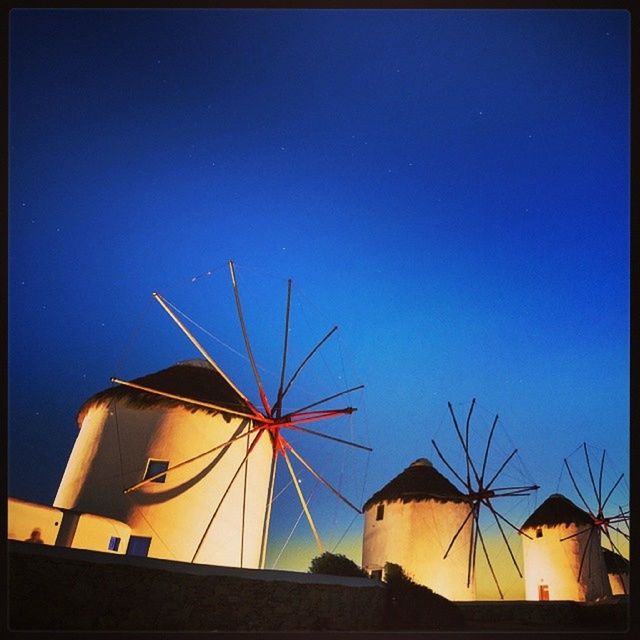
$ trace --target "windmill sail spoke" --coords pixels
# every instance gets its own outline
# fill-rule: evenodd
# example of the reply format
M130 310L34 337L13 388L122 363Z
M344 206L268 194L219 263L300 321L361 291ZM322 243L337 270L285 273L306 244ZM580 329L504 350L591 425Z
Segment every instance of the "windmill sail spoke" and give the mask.
M630 540L630 535L625 532L609 523L608 528L612 529L622 536L627 540Z
M584 453L586 459L586 463L590 479L594 492L596 499L597 505L597 509L598 513L601 513L603 507L601 503L601 497L596 487L595 481L592 470L591 465L586 443L583 443L583 447Z
M358 386L339 392L328 397L324 398L306 406L286 414L282 418L286 418L290 416L294 416L303 412L311 408L319 405L344 395L360 389L364 388L364 385L358 385Z
M433 439L431 441L438 455L447 467L455 476L459 480L462 485L466 487L467 491L471 492L471 486L466 484L464 480L461 477L452 467L446 460Z
M303 360L290 379L281 395L282 400L286 395L291 386L303 368L310 359L315 353L328 339L338 328L337 326L334 326Z
M279 426L286 427L293 424L305 424L309 422L317 422L338 416L350 415L358 410L353 407L345 407L341 409L328 409L325 411L309 411L305 413L288 415L286 422L282 422L282 417L278 422Z
M490 481L487 483L485 488L488 489L491 485L498 477L510 460L514 457L518 450L514 448L514 451L509 455L496 472Z
M504 595L501 589L487 550L480 528L478 518L476 518L476 524L477 530L485 557L494 581L500 596L500 599L504 599Z
M602 485L603 473L604 469L605 455L606 451L603 449L600 466L598 485L598 489L599 503L601 506L602 502Z
M475 582L475 570L476 564L477 550L478 544L477 546L478 537L480 533L479 523L477 521L476 526L476 532L475 541L473 547L472 562L471 566L472 568L472 575ZM469 587L470 580L469 579L471 576L468 576L468 584L467 587Z
M508 525L520 534L532 539L527 533L520 528L515 525L493 507L488 499L487 501L486 499L485 504L492 512L496 517L501 519Z
M488 460L488 456L491 442L496 425L499 418L498 414L496 414L490 431L486 446L484 455L483 460L480 477L480 484L484 487L484 476L486 469L486 465Z
M477 482L480 484L480 478L473 464L473 460L471 458L470 453L461 432L457 422L453 408L450 402L448 402L448 406L453 420L455 430L457 434L465 454L465 460L468 467L470 466L474 473ZM461 481L465 486L470 487L470 477L468 472L467 475L467 482Z
M283 393L288 345L288 340L291 298L292 284L292 280L288 279L288 286L285 319L283 355L280 379L277 395L276 403L273 409L273 413L276 418L280 417L281 413Z
M212 515L200 541L193 555L191 562L193 563L216 517L220 509L234 482L264 431L264 429L259 430L259 431L249 447L246 453L228 485Z
M465 445L464 447L466 455L466 467L467 483L470 484L470 466L469 443L469 429L470 421L473 410L475 403L475 398L473 398L470 407L467 417L466 421L465 430Z
M321 554L324 553L324 548L313 520L308 508L308 505L303 495L288 455L286 451L286 446L282 448L282 454L284 458L293 483L297 493L306 517L316 542L318 549Z
M306 428L302 427L292 423L293 424L283 424L282 427L314 435L354 447L369 451L372 451L373 449L367 446L350 441L346 440L327 434Z
M499 530L507 548L514 565L515 566L519 576L522 578L523 577L510 545L506 535L504 532L496 511L490 504L486 504L489 508L493 515ZM520 530L516 528L517 531L520 532Z
M568 540L583 534L592 530L594 525L589 524L586 528L585 528L578 531L570 535L560 538L560 541L563 541Z
M589 534L582 555L578 573L578 580L582 579L581 578L585 559L590 548L590 543L596 527L590 527ZM590 568L590 561L589 563L589 570ZM589 574L590 576L590 571Z
M470 586L472 573L472 569L475 565L475 552L477 547L477 543L479 528L476 510L477 505L473 504L471 512L473 516L472 529L471 544L469 548L467 571L467 588L471 587Z
M155 389L117 378L112 376L111 382L149 393L159 396L165 397L182 402L211 409L223 413L244 418L264 420L263 416L257 412L255 414L251 414L233 409L227 407L193 399Z
M258 388L261 401L267 415L271 415L271 410L256 363L250 343L242 309L239 292L236 279L234 263L230 259L229 266L237 312L249 360Z
M312 468L292 446L288 444L290 451L316 479L330 490L340 499L352 509L361 515L362 511L351 502L325 479Z
M242 520L240 544L240 567L243 568L244 558L245 529L246 515L247 489L248 469L248 461L245 457L244 468L243 497L242 508ZM247 438L246 444L247 450L248 452L249 443Z
M173 471L210 454L217 450L228 446L234 442L243 438L247 438L251 434L264 428L260 426L251 429L224 442L200 454L169 467L165 470L151 476L125 489L123 493L128 493L156 480L172 471Z
M464 528L466 524L473 514L472 510L469 510L461 525L453 536L444 554L443 559L446 559L455 541L458 537Z
M261 541L261 548L259 566L260 568L264 569L266 561L266 557L267 543L270 524L271 511L273 502L273 495L275 484L276 469L278 456L277 452L274 447L272 455L269 483L267 491L267 501Z
M514 487L503 487L492 489L494 496L491 497L517 497L527 495L532 491L535 491L539 489L539 485L528 485L530 486Z
M612 550L620 556L624 556L623 555L613 541L612 537L606 529L601 530L607 538L610 544L611 544Z
M594 517L594 515L591 509L587 503L579 489L569 465L565 457L564 463L568 471L570 478L575 489L583 504L585 505L586 509L591 516Z
M623 478L625 474L621 474L617 481L614 484L602 504L602 509L603 511L605 507L611 496L618 485Z
M619 517L625 524L627 528L628 530L629 528L629 523L627 517L629 516L630 512L629 510L625 511L620 506L619 509L620 515L615 517L617 518Z
M170 308L169 304L158 292L153 292L153 297L162 307L171 318L183 332L196 348L213 368L233 389L245 402L251 409L255 411L254 407L249 400L231 380L222 370L210 355L206 351L199 342Z

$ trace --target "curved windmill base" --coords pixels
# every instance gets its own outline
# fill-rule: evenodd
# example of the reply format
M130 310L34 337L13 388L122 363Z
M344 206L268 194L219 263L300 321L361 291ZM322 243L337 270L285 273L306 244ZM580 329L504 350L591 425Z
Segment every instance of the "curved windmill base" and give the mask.
M231 480L245 457L248 443L256 437L255 433L166 474L164 482L150 482L126 494L122 490L143 480L150 460L165 461L171 466L199 455L253 428L250 420L176 406L139 407L125 401L93 403L84 413L78 435L54 502L56 507L102 515L122 521L131 527L131 535L144 545L149 544L146 556L224 566L259 568L273 449L268 434L263 434L248 459L245 490L245 470L244 465L231 485ZM210 520L228 488L227 494L215 518Z
M560 525L529 528L524 530L532 539L523 537L523 547L525 590L527 600L570 600L584 602L594 601L611 595L611 590L601 548L599 531L594 531L587 545L588 532L569 539L565 539L581 530L585 526Z
M374 505L365 511L363 555L363 568L371 574L384 569L384 565L388 562L400 565L411 579L450 600L459 601L476 600L475 577L471 576L470 584L467 588L468 553L471 543L471 518L460 533L447 558L443 557L451 540L469 513L469 505L465 503L441 502L433 500L421 500L408 502L399 501L384 503L383 518L378 520L378 505Z

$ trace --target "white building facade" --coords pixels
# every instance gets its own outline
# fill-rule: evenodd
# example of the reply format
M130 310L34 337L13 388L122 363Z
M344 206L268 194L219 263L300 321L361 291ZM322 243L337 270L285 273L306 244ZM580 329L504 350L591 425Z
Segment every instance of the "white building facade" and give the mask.
M522 535L525 590L526 600L556 600L593 601L612 595L601 546L601 536L599 528L593 524L591 516L561 494L553 494L536 509L522 525L522 529L527 536Z
M472 570L468 587L468 561L473 517L469 518L457 537L446 558L444 556L453 538L460 529L471 509L469 502L426 458L417 460L367 501L364 506L363 567L369 574L383 578L384 565L388 562L400 565L412 580L451 600L475 600L475 577Z
M79 433L54 501L54 507L107 517L124 523L131 531L125 553L189 562L253 568L260 567L273 449L270 434L261 430L241 438L255 426L252 420L129 388L115 387L95 395L84 404L78 415ZM136 384L175 395L249 412L243 400L219 374L207 365L190 361L135 380ZM258 439L247 458L247 451L259 434ZM144 484L126 493L129 488L146 480Z

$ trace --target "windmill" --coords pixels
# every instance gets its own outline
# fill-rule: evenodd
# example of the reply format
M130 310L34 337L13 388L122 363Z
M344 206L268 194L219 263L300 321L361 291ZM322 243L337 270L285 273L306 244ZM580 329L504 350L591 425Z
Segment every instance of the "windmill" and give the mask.
M287 434L298 433L371 452L370 447L314 429L307 425L355 413L355 407L320 408L327 403L364 387L360 384L290 410L283 403L307 364L336 331L335 325L317 342L287 379L287 365L292 282L288 280L283 351L277 391L272 402L265 390L246 327L234 262L228 261L235 307L260 401L254 405L211 356L179 317L180 311L157 291L152 296L205 360L196 365L193 360L134 380L111 379L117 386L95 395L78 414L81 430L56 497L58 506L111 516L140 527L166 546L161 557L212 563L211 549L222 543L239 552L239 559L229 560L229 552L223 564L264 567L278 459L282 458L320 553L325 549L293 466L300 465L312 478L358 514L362 511L322 475L292 445ZM135 459L120 439L126 435L134 443L138 455ZM113 467L120 465L119 479L129 478L129 482L117 490ZM127 410L125 435L118 422ZM140 407L151 408L144 416L132 412ZM142 458L149 459L143 474L140 466ZM250 560L243 563L248 545ZM120 399L126 400L126 407L117 406ZM203 517L205 505L210 512Z
M469 512L451 539L444 555L446 559L469 520L471 524L471 531L467 562L467 588L471 584L475 570L478 541L480 542L484 556L501 599L505 598L492 564L480 525L480 514L483 508L493 516L503 541L519 576L523 577L504 529L503 523L522 535L528 535L508 519L491 502L497 499L512 498L525 496L538 489L538 485L497 486L496 482L517 453L517 448L512 451L488 480L487 465L493 437L499 418L496 414L490 430L479 470L471 454L469 437L471 418L476 402L473 397L467 416L463 436L452 405L449 401L448 406L457 438L462 448L466 473L460 475L447 460L434 440L431 441L438 456L463 487L462 492L471 506Z
M629 542L629 527L630 511L619 505L606 509L624 477L624 473L620 474L607 491L603 484L606 450L603 449L596 481L587 444L583 442L581 446L583 457L582 469L588 472L590 488L587 492L583 486L582 491L567 458L563 461L573 487L589 517L589 521L574 533L559 540L563 541L580 537L584 541L584 550L581 556L577 579L582 579L590 541L595 536L606 538L611 546L611 550L619 556L625 558L611 536L611 530ZM586 563L588 572L592 571L590 563ZM586 495L592 496L588 501Z

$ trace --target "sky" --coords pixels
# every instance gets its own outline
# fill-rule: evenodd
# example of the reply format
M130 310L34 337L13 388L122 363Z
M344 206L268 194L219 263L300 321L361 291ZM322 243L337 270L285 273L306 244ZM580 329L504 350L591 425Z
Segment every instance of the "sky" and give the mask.
M539 484L538 494L503 508L519 524L553 492L560 491L578 502L563 465L564 457L584 482L583 441L598 462L606 450L606 480L628 493L629 439L629 183L630 19L625 11L577 10L13 10L10 15L8 285L8 489L12 496L51 505L77 433L76 411L87 398L110 385L111 375L133 378L199 355L150 297L157 290L196 323L212 354L241 387L256 396L235 311L226 261L234 259L253 348L271 395L278 386L288 277L293 279L290 364L300 360L335 323L340 328L300 377L299 397L317 399L361 383L366 387L330 405L358 407L356 414L318 427L374 448L371 454L318 439L299 442L310 462L359 505L418 457L427 457L455 483L431 444L433 438L458 471L465 468L446 403L450 402L462 423L472 398L477 402L471 423L479 457L494 414L501 415L491 464L498 466L515 447L519 452L505 471L521 484ZM317 551L304 519L279 557L300 511L293 488L280 475L267 564L304 571ZM329 549L360 561L362 519L300 472ZM518 595L522 588L498 539L495 552L505 568L508 593Z

